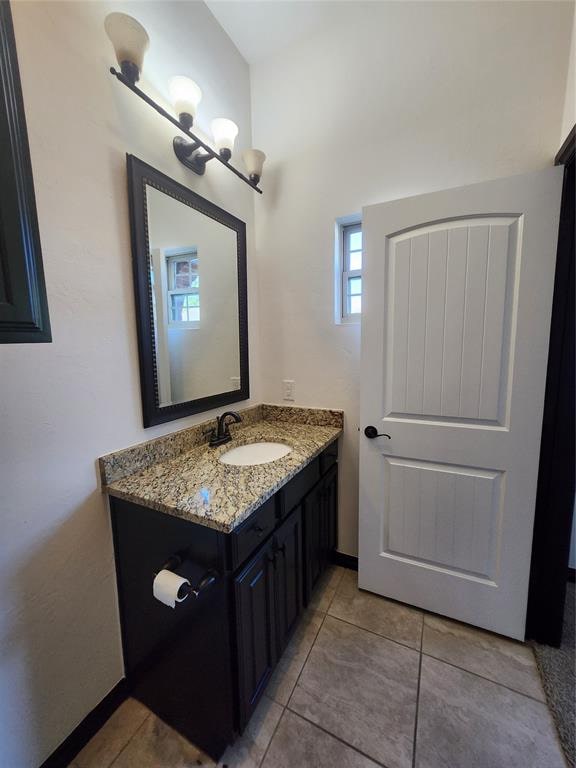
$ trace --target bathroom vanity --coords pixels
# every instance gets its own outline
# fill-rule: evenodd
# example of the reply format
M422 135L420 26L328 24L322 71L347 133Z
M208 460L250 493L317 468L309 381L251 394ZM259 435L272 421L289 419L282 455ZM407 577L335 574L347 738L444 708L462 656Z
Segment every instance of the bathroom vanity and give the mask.
M102 474L111 505L125 670L132 694L182 734L216 760L246 726L337 544L338 437L342 428L341 412L259 405L243 412L243 423L232 428L233 438L229 444L212 449L203 441L206 424L100 459ZM261 465L233 466L222 463L222 457L236 447L264 441L280 442L292 448L285 457ZM152 585L155 574L166 568L187 579L195 590L172 609L153 598Z

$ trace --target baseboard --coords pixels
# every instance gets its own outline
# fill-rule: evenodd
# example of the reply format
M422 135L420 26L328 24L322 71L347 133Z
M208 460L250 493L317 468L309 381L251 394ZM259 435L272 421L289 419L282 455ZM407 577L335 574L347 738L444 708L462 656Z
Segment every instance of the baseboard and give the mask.
M353 570L358 571L358 558L354 556L350 555L334 550L331 558L333 563L340 566Z
M114 712L130 694L129 687L127 680L123 678L85 718L48 758L43 762L40 768L66 768L91 738L95 735ZM331 559L334 564L353 570L358 571L358 558L335 550L332 552ZM574 581L574 570L571 569L571 577Z
M127 680L123 678L83 720L49 757L43 762L40 768L66 768L73 760L80 751L100 729L119 706L129 695L129 688Z
M576 583L576 569L572 568L568 568L568 576L567 580L572 583Z

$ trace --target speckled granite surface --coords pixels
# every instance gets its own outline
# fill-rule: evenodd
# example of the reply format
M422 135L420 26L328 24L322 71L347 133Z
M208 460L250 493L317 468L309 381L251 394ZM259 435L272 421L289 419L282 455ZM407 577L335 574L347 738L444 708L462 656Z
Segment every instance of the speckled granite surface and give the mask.
M339 410L308 408L293 406L262 404L262 418L266 420L321 426L343 427L343 411Z
M143 470L157 463L170 459L206 442L205 431L216 426L216 419L211 419L188 428L108 454L99 458L99 464L101 483L103 487L126 476ZM262 406L258 405L253 407L241 410L237 409L243 420L241 426L246 426L262 419ZM238 426L233 423L230 427L232 435Z
M229 533L342 433L343 412L278 406L257 406L242 411L243 421L233 430L234 438L230 443L214 449L207 446L202 432L214 423L207 422L101 458L100 465L104 489L111 495ZM261 465L240 467L221 464L219 457L232 447L259 441L284 442L292 447L291 453L281 459Z
M158 463L175 457L205 443L207 430L216 426L216 419L211 419L185 429L173 432L161 437L99 457L99 466L102 486L104 487L128 475L141 471ZM262 420L277 421L322 426L331 426L343 429L343 411L334 410L265 404L242 409L230 408L238 411L242 417L242 423L229 425L232 435L249 425Z

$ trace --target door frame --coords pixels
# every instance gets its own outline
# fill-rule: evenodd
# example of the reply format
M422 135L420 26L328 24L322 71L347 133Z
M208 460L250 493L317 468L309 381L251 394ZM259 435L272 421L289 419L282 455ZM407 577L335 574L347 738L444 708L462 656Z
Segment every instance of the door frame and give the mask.
M574 467L575 461L575 372L574 357L575 335L574 305L575 301L575 241L574 236L576 125L570 133L555 158L555 165L565 165L560 219L544 409L528 601L526 636L539 642L559 647L562 633L575 489Z

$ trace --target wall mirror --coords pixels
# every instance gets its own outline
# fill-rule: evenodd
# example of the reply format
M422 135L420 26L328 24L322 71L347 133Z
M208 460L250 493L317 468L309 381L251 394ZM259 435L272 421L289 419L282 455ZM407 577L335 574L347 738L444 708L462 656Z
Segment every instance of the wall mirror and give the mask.
M144 426L149 426L249 398L247 317L246 248L245 223L131 155L127 155L132 241Z

